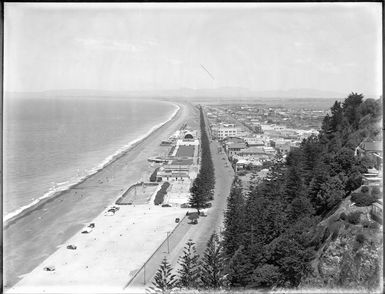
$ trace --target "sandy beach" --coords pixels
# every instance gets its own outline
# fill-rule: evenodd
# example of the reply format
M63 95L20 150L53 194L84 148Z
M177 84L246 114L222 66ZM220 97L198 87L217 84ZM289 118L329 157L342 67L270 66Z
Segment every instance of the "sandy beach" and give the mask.
M157 242L148 242L144 233L143 239L130 242L132 234L139 235L133 222L140 221L145 229L148 216L162 224L151 238L158 235L160 240L164 240L166 232L175 227L175 217L179 217L183 211L172 207L167 211L160 207L150 206L139 210L129 206L121 208L117 214L107 220L102 212L111 204L131 185L140 180L146 181L153 170L146 158L166 153L169 148L159 146L160 141L165 139L186 122L194 128L198 127L199 118L197 110L188 104L179 103L180 110L173 119L154 132L118 159L78 185L68 190L12 223L4 231L4 280L5 290L16 284L26 274L34 270L20 282L21 287L37 286L41 281L38 277L42 274L41 278L47 280L47 274L52 276L52 285L61 279L60 271L50 272L43 271L40 265L46 262L54 262L61 266L71 267L63 272L85 273L85 283L91 285L96 279L102 281L108 288L113 289L108 285L117 285L128 280L131 271L135 271L141 265L143 257L134 260L130 260L134 254L127 255L121 254L113 254L111 258L111 252L135 252L135 248L139 248L145 254L151 254ZM95 230L86 236L78 232L91 221L96 224ZM97 269L101 267L110 269L114 277L99 277ZM72 242L79 244L79 249L72 251L65 248L70 238ZM121 268L121 272L117 271L116 264L128 265ZM100 239L108 240L109 244L94 242ZM80 254L82 248L91 254ZM75 267L84 265L89 267L84 269ZM82 291L78 285L74 284L78 292ZM100 293L108 290L99 288ZM53 287L46 292L54 292ZM108 251L103 254L107 244ZM87 277L94 277L87 282ZM59 252L66 250L65 254ZM66 281L71 281L69 276Z

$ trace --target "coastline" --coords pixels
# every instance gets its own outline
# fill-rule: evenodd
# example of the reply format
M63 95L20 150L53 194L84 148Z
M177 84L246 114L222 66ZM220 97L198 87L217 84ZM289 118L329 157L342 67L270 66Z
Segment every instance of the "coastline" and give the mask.
M99 172L106 167L114 162L141 143L143 141L150 136L159 129L166 124L176 118L176 117L181 110L181 106L177 103L170 103L176 106L175 110L167 120L156 125L151 128L147 133L132 141L120 148L113 154L104 159L101 164L97 165L97 167L92 169L90 173L78 179L75 183L71 183L67 185L56 191L51 191L47 192L42 196L30 203L14 211L9 213L3 217L3 229L7 229L11 225L19 219L29 214L34 210L39 209L43 205L53 200L58 197L60 197L62 193L79 185L95 174ZM169 103L168 101L163 101Z
M172 118L154 130L147 136L136 142L102 169L65 191L61 191L57 196L46 199L35 208L23 213L23 217L19 217L8 222L7 226L4 230L4 266L5 270L4 283L8 288L20 280L20 276L28 273L44 260L52 254L67 240L77 233L84 224L91 221L105 209L112 201L117 199L122 191L132 184L138 181L141 175L149 176L147 157L157 154L165 148L159 146L160 141L170 135L182 125L186 120L190 119L195 111L193 107L185 103L173 103L179 106ZM25 260L24 256L31 256L29 260Z

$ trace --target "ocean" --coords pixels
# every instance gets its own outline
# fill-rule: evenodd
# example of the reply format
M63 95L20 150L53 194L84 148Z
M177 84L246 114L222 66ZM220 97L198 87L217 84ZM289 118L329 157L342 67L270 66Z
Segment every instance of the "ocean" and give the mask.
M177 112L177 106L168 102L152 100L115 98L107 98L57 97L53 98L30 98L4 99L3 165L4 174L3 179L3 213L5 221L37 203L42 199L53 196L57 191L62 191L77 183L89 175L94 173L110 162L134 143L142 139L171 118Z

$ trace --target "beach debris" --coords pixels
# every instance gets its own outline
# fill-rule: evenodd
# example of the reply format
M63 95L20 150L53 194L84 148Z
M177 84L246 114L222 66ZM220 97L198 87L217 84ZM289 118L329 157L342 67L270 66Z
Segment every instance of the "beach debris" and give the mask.
M77 246L73 245L69 245L65 248L69 249L74 250L78 249L77 248Z
M43 268L45 271L55 271L55 267L53 266L47 266Z
M96 226L94 225L96 224L92 223L87 227L94 228Z

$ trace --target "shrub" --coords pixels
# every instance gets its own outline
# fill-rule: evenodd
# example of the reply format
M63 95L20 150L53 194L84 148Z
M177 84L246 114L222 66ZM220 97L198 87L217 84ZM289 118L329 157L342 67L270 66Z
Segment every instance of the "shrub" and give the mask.
M366 220L363 220L362 222L362 226L365 228L369 228L370 224L370 221Z
M353 212L347 215L347 219L349 223L354 224L358 224L360 221L360 217L362 213L363 212L358 211L354 211L356 212Z
M342 212L340 215L340 219L342 220L346 220L346 216L347 217L345 212Z
M376 197L373 196L373 195L361 193L352 193L351 197L351 201L355 203L358 207L368 206L375 202L376 201Z
M375 229L375 230L379 229L380 226L379 225L377 222L370 222L368 228L371 229Z
M156 182L157 177L157 173L159 169L159 168L160 167L156 168L153 172L150 177L150 182Z
M356 236L356 241L360 243L360 244L364 243L364 242L366 239L365 235L361 233Z
M364 193L368 193L369 191L369 187L367 186L362 186L361 188L361 192Z
M164 197L167 193L167 188L171 185L167 182L166 182L162 184L161 188L157 193L155 197L154 202L155 205L159 205L159 204L163 203L164 199Z
M375 186L374 186L371 191L371 195L376 196L377 199L377 196L381 193L379 187Z

